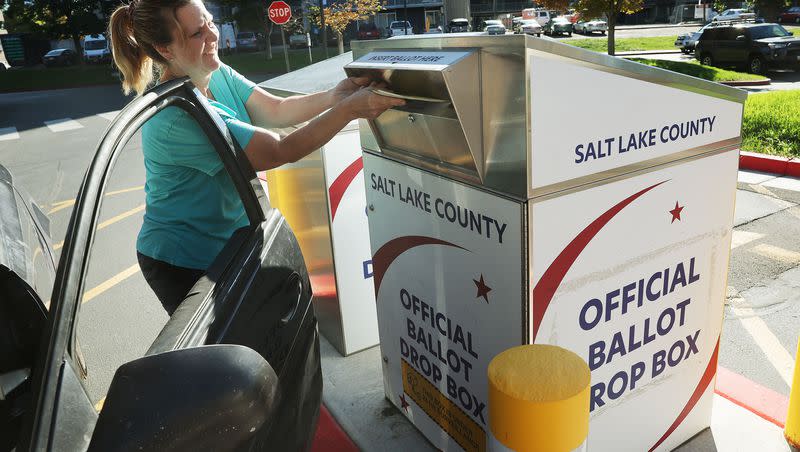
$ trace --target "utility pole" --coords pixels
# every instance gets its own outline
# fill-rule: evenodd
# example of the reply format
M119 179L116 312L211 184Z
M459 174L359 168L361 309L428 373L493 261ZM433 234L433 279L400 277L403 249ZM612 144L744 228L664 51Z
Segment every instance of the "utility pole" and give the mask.
M324 6L324 0L319 0L321 20L322 36L322 45L324 49L325 58L327 59L329 57L327 43L327 32L325 23Z
M407 9L407 0L404 0L404 35L407 35L408 18Z
M450 20L458 18L465 18L471 22L470 5L470 0L443 0L444 23L448 24Z

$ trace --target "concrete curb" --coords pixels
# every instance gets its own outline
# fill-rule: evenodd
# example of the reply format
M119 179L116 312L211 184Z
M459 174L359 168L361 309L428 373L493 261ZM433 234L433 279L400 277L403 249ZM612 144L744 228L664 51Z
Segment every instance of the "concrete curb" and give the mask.
M747 86L762 86L771 84L771 79L767 78L765 80L745 81L736 81L718 82L721 84L734 87Z
M627 51L615 52L615 56L639 56L656 55L675 54L679 54L682 52L679 50L664 49L662 50L653 50L631 51Z
M788 397L760 385L744 377L721 366L718 366L715 392L723 397L781 428L784 428L788 410L789 402Z
M779 176L787 176L800 178L800 160L797 159L766 155L743 151L740 151L739 168L742 169L770 173Z

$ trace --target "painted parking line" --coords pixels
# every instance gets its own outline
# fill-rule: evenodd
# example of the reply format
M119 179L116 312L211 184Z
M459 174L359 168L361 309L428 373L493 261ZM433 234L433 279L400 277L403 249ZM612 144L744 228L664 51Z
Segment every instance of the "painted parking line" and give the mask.
M760 239L764 237L764 234L754 232L734 230L732 237L731 249L734 249L738 247Z
M737 316L742 325L757 345L762 351L764 356L774 368L778 374L788 387L791 387L794 364L794 360L791 355L772 332L764 321L750 308L743 307L739 308L731 307L732 313Z
M6 127L4 128L0 128L0 141L7 141L21 138L15 127Z
M95 410L99 413L102 409L103 408L106 398L105 396L97 402L94 406Z
M61 119L52 120L43 122L52 132L62 132L77 129L85 127L78 122L70 118L63 118Z
M121 110L115 110L117 111L112 111L101 113L100 113L96 116L99 116L105 119L110 121L114 119L119 114Z
M82 303L86 303L120 283L135 274L139 272L139 265L137 263L117 274L95 287L85 292L83 298Z
M49 215L74 205L76 200L75 199L71 199L53 203L51 206L51 210L46 213ZM109 196L125 193L141 190L145 187L144 186L138 186L109 192L104 195Z
M145 208L145 204L141 204L133 209L128 210L99 224L97 228L98 231L104 229L104 228L122 220L144 210ZM62 241L57 244L53 246L54 250L57 250L63 247L65 241Z

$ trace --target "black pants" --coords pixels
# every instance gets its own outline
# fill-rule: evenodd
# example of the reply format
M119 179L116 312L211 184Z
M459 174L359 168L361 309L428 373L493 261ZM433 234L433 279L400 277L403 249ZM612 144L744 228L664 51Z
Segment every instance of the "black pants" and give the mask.
M148 284L155 293L167 313L171 316L183 300L188 292L205 272L204 270L186 268L172 265L137 252L137 258L142 272Z

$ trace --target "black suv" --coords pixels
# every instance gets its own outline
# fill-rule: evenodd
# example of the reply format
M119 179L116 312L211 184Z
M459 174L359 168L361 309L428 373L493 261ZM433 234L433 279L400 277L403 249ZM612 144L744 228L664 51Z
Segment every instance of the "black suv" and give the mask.
M730 65L745 66L749 72L756 74L763 74L768 67L797 69L800 65L800 38L796 38L780 25L768 23L761 24L755 23L715 27L704 30L696 45L695 56L704 65Z

